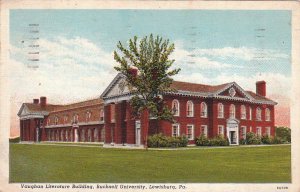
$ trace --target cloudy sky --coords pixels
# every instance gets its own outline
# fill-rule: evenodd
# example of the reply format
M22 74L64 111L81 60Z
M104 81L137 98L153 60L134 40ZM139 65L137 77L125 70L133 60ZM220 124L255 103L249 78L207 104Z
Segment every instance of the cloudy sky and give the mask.
M151 34L159 35L175 43L175 50L172 56L176 61L174 66L182 69L175 80L209 84L218 84L235 81L245 89L255 91L255 81L264 79L267 83L267 96L273 99L279 103L276 108L276 125L289 125L289 101L291 78L291 13L287 11L235 11L185 10L11 10L10 15L10 52L11 82L12 136L17 134L18 121L16 113L23 102L31 102L34 97L47 96L49 103L62 104L98 97L117 73L112 67L116 64L113 59L113 52L118 41L125 43L135 35L141 37ZM34 48L30 45L40 45ZM40 61L31 61L38 58ZM39 24L33 27L32 24ZM39 51L39 54L32 54Z

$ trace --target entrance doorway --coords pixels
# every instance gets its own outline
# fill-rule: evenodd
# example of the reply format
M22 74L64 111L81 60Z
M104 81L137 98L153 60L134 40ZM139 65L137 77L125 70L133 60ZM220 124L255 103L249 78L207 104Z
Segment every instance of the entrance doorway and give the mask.
M135 141L136 145L140 145L141 143L141 125L140 120L137 120L135 123L136 133L136 138L135 136L136 139L136 143Z
M237 142L236 131L230 131L229 133L230 143L233 144L237 144Z
M227 120L227 127L226 125L227 131L227 135L229 142L230 145L239 145L239 134L238 129L239 121L237 119L233 118Z

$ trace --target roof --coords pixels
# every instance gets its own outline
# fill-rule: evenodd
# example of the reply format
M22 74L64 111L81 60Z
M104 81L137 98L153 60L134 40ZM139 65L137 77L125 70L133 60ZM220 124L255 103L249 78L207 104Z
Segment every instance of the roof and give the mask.
M99 98L95 98L97 99L93 99L79 102L65 105L62 105L56 108L52 111L50 112L55 112L69 110L82 107L97 105L99 105L103 104L103 100Z
M214 85L216 86L201 84L192 83L177 81L173 81L171 85L171 88L178 90L184 91L197 92L215 92L219 90L223 89L232 83L229 83L218 85Z
M28 109L32 112L48 111L48 112L52 111L56 108L60 106L60 105L47 104L43 109L40 104L28 103L24 103Z
M270 99L269 98L258 95L255 93L251 91L245 91L248 93L255 99L257 100L270 101L274 101Z

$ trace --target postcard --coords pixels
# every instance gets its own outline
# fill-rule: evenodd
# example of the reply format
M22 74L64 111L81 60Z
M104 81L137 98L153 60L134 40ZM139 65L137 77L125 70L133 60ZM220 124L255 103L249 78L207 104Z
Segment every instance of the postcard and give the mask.
M4 1L1 6L1 152L1 191L203 191L276 191L281 192L300 191L299 172L299 118L300 112L299 93L299 49L300 9L298 1L266 1L262 2L218 1L91 1L84 2L73 1Z

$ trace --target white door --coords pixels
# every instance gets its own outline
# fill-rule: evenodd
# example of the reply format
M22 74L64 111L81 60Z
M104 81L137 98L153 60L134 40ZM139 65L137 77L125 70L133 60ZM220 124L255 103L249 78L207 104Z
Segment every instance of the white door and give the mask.
M135 122L136 132L136 145L140 145L141 143L141 125L139 120Z

